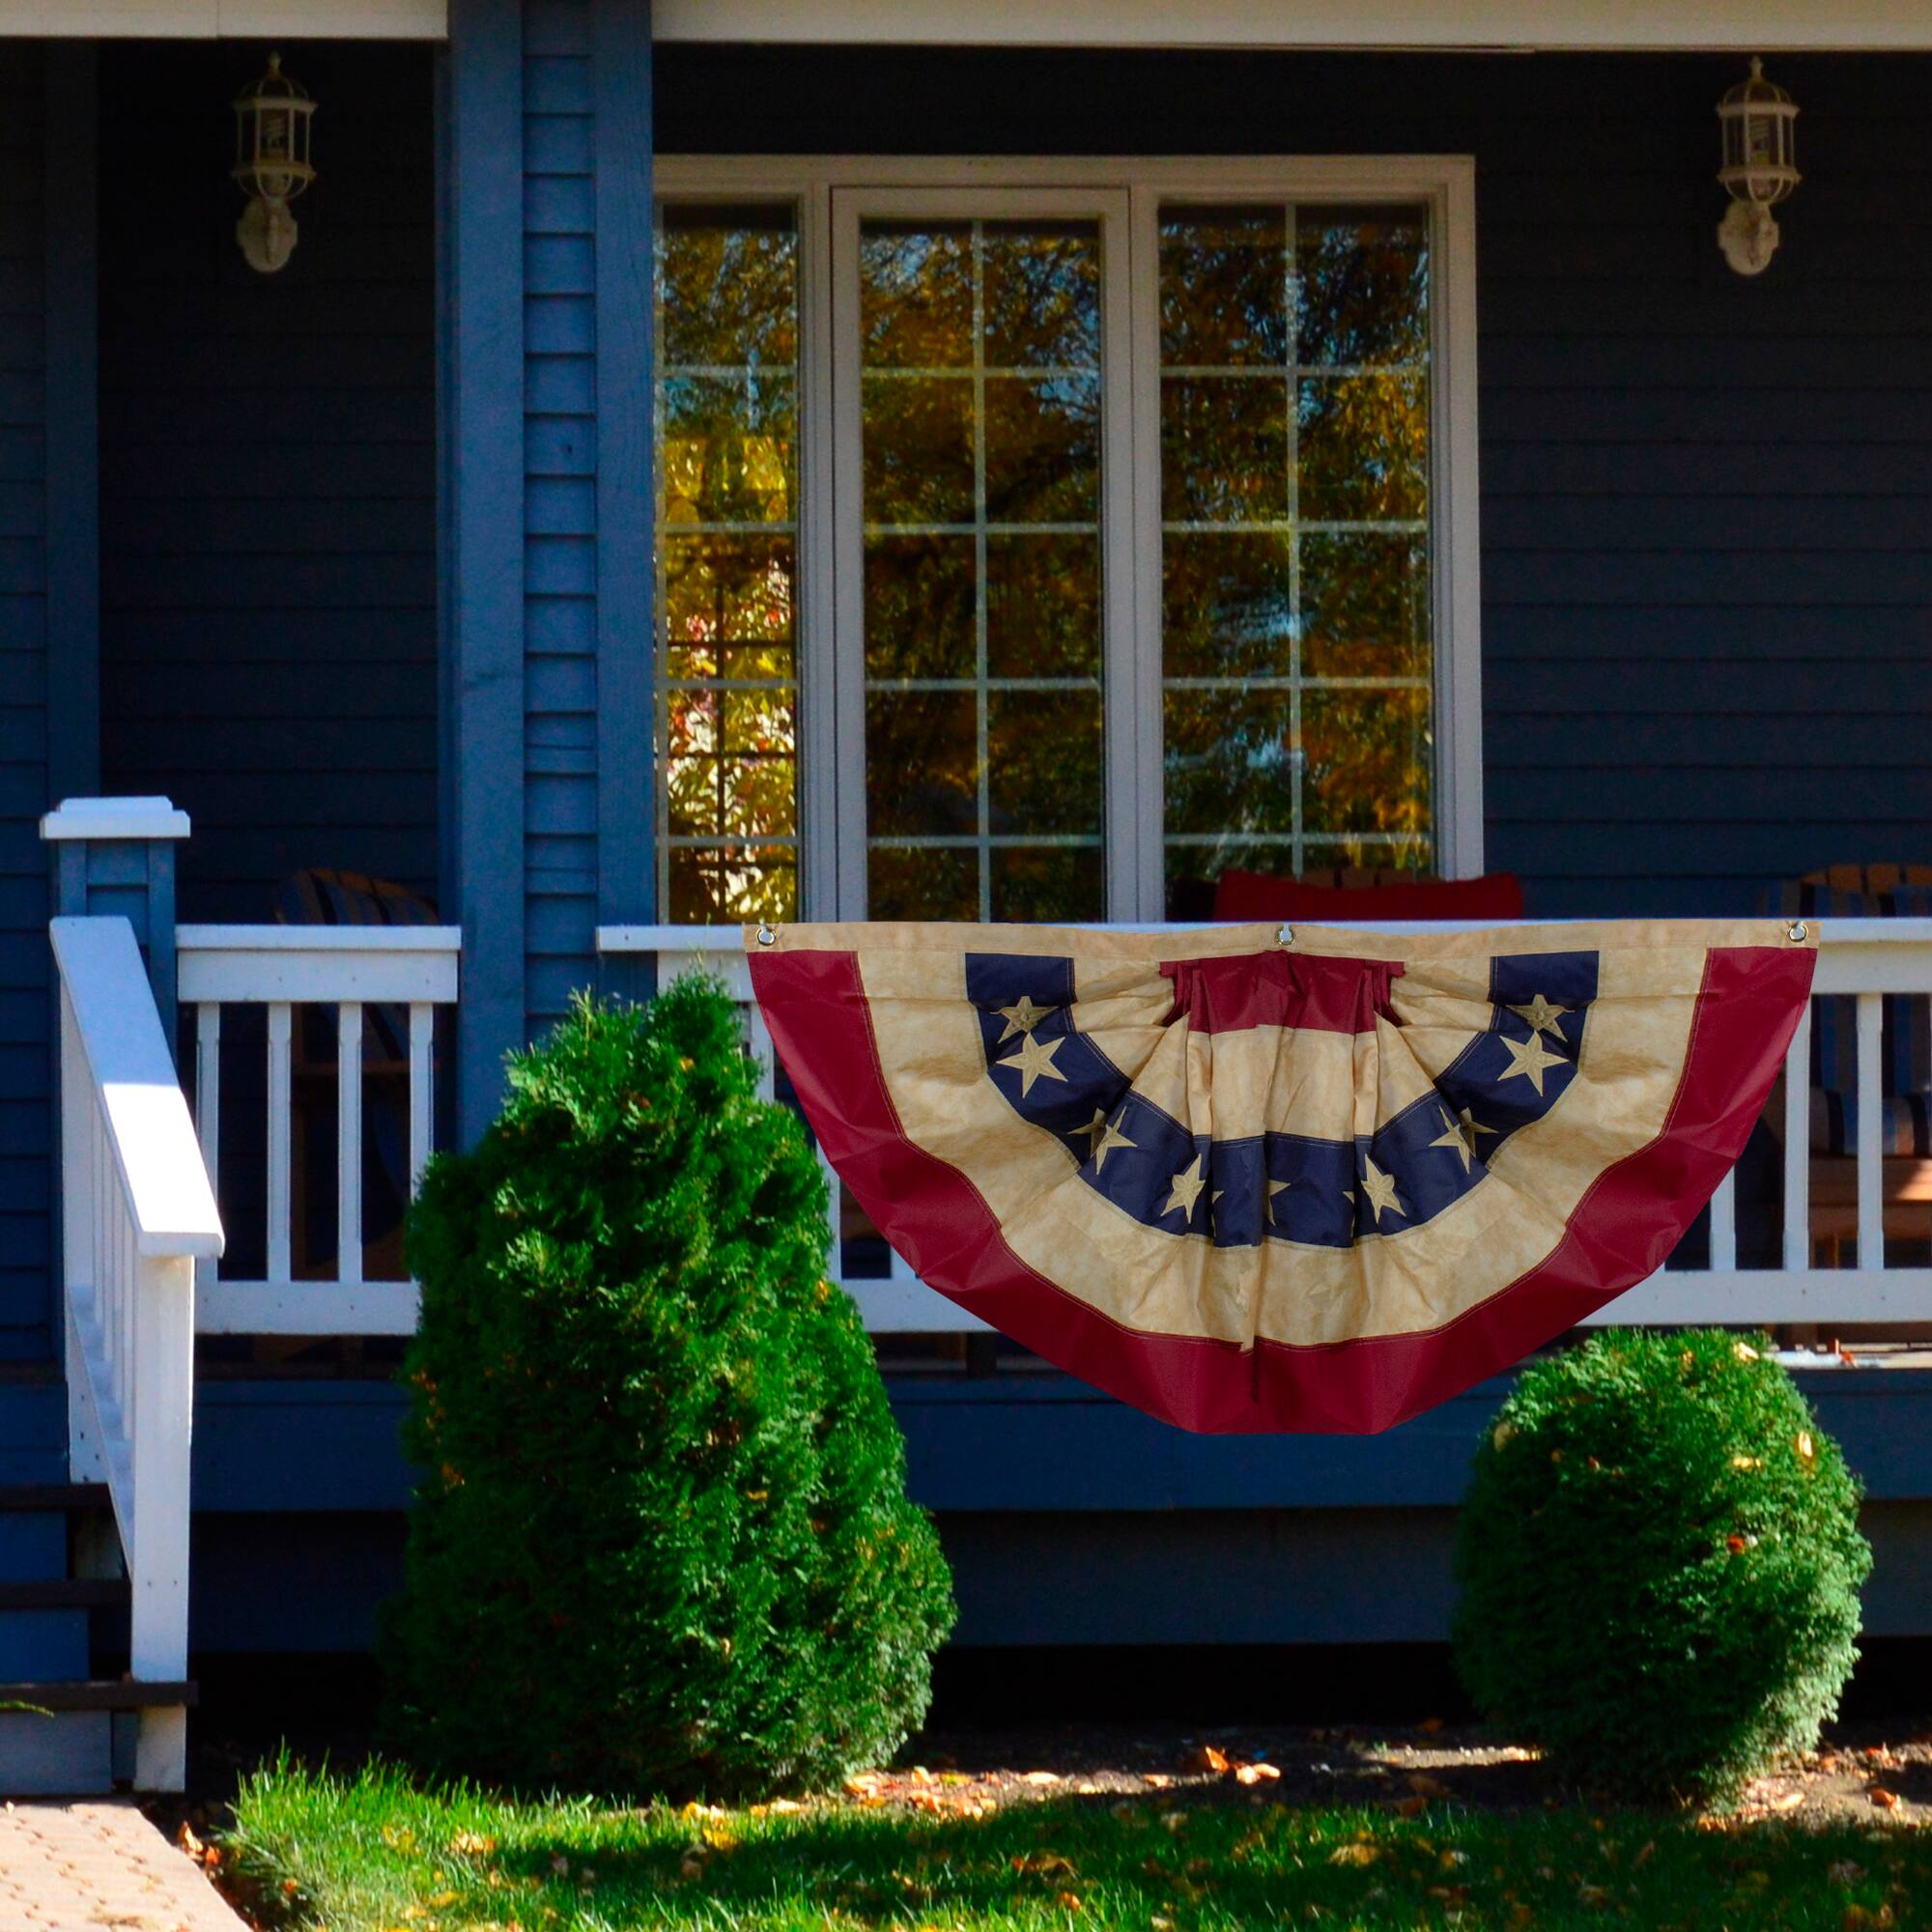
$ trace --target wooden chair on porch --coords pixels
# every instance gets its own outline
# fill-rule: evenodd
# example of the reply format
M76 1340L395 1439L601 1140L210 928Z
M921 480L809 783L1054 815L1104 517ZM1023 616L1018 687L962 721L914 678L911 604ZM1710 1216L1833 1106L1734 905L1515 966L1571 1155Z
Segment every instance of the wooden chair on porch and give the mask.
M1896 993L1884 998L1881 1047L1881 1127L1883 1225L1886 1241L1932 1244L1932 998ZM1809 1211L1814 1265L1848 1265L1857 1236L1857 1000L1848 994L1814 999L1810 1065ZM1932 866L1836 865L1776 887L1765 909L1782 917L1832 918L1932 917ZM1765 1115L1775 1133L1782 1131L1782 1079Z

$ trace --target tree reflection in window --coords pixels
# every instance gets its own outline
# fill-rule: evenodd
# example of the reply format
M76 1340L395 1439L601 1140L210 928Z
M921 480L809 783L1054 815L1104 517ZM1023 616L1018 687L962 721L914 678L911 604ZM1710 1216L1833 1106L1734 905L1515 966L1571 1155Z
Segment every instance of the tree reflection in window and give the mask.
M687 205L661 210L657 255L658 359L656 387L658 635L655 772L660 918L698 923L795 917L798 899L797 636L797 245L790 209Z
M1099 242L1094 222L1018 220L866 221L860 235L860 280L868 914L873 918L1096 919L1104 915L1102 838Z
M1425 209L1269 204L1164 207L1160 222L1161 423L1165 838L1168 890L1236 865L1284 874L1341 866L1427 868L1434 860L1434 674L1429 579L1429 270Z

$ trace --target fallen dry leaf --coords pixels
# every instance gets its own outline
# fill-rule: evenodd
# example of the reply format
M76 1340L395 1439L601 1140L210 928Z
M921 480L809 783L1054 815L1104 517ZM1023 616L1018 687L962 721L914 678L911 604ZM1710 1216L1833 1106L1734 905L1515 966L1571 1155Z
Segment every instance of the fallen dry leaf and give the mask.
M1219 1774L1229 1772L1231 1765L1228 1756L1213 1745L1205 1745L1201 1749L1198 1762L1201 1768Z
M1238 1766L1235 1773L1236 1780L1243 1785L1251 1786L1264 1780L1278 1780L1282 1775L1278 1768L1266 1763L1257 1762Z
M1075 1877L1075 1869L1071 1861L1063 1855L1051 1851L1014 1856L1010 1861L1015 1872L1045 1876Z
M1890 1810L1900 1804L1899 1796L1888 1788L1874 1784L1869 1790L1869 1798L1872 1805Z
M1373 1844L1358 1840L1338 1847L1329 1854L1327 1862L1338 1866L1366 1867L1378 1861L1380 1856L1379 1848Z
M1037 1786L1051 1786L1063 1781L1060 1774L1042 1770L1034 1770L1023 1774L1021 1781L1029 1785Z
M1142 1774L1143 1781L1152 1789L1165 1789L1172 1786L1174 1779L1170 1774L1150 1772Z

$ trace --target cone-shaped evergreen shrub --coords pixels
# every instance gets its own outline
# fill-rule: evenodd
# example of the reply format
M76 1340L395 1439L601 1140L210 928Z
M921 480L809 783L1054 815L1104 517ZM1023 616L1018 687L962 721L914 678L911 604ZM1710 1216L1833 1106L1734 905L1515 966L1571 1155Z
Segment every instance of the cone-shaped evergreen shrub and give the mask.
M795 1117L759 1097L732 1008L715 984L682 980L641 1009L582 1003L543 1045L513 1062L507 1106L475 1151L433 1162L409 1228L410 1258L423 1290L422 1322L406 1369L414 1395L406 1441L423 1475L410 1526L406 1588L386 1630L393 1740L429 1769L524 1785L723 1798L820 1783L891 1753L926 1711L931 1655L953 1619L949 1576L930 1520L905 1499L903 1447L856 1309L827 1279L825 1183Z
M1460 1671L1478 1705L1527 1740L1543 1744L1559 1769L1582 1784L1643 1800L1726 1800L1780 1755L1812 1746L1856 1660L1860 1589L1871 1560L1856 1520L1860 1488L1782 1366L1728 1332L1615 1332L1527 1366L1479 1448L1460 1524L1455 1638Z

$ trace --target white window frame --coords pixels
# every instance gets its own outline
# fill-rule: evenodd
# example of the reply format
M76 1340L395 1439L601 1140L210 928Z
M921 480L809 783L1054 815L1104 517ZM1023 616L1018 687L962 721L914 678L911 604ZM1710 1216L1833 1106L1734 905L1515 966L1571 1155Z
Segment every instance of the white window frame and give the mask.
M1474 177L1471 157L1430 156L1079 158L658 156L654 191L667 201L787 204L796 211L799 265L798 663L801 912L810 919L865 917L863 597L858 516L838 517L835 485L858 470L856 240L861 215L1081 214L1101 221L1105 262L1125 242L1126 277L1107 271L1102 294L1104 661L1107 918L1126 923L1164 917L1157 247L1160 203L1227 200L1403 202L1427 206L1431 226L1430 393L1431 578L1435 753L1434 812L1439 872L1455 878L1484 871Z

